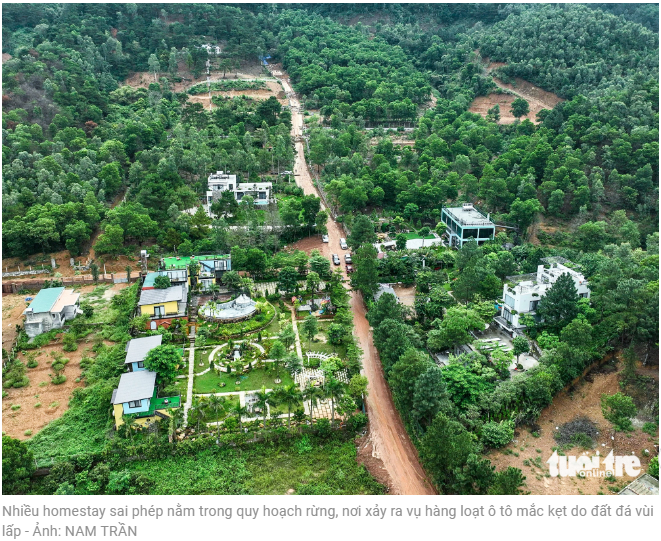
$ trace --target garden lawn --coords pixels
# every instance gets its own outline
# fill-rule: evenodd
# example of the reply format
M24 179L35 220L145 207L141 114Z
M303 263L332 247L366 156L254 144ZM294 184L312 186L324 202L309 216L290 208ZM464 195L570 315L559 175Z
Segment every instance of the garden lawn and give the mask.
M239 404L240 400L238 395L224 396L225 402L225 409L218 412L218 417L216 417L214 411L209 407L206 411L207 416L205 419L206 423L221 421L225 420L228 416L230 410Z
M259 390L264 386L268 389L272 389L280 385L285 385L293 383L291 376L284 368L280 370L280 377L282 381L279 385L275 383L275 372L270 366L268 371L264 369L254 369L244 375L237 376L237 372L223 373L219 376L212 370L200 376L195 376L193 388L195 394L202 394L224 392ZM241 384L237 386L234 381L241 378ZM218 385L223 382L227 385L223 387Z
M407 240L418 239L423 239L423 238L422 236L415 232L411 232L403 234L406 236ZM436 237L435 236L431 234L425 237L424 238L425 240L433 239Z

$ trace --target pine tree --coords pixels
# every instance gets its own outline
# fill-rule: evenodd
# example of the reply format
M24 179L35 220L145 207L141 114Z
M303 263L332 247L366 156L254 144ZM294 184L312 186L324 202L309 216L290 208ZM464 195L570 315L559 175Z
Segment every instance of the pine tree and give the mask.
M540 301L537 309L537 313L542 319L543 325L548 327L557 332L558 332L578 315L579 310L578 305L579 296L575 285L573 279L570 274L564 272L545 294Z

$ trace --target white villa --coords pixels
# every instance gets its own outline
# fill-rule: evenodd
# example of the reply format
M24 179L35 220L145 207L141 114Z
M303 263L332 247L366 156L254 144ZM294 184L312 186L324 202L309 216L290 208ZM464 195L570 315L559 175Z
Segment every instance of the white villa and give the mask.
M543 264L538 266L537 273L513 276L507 276L505 285L503 287L503 303L500 309L500 314L493 319L502 328L508 332L525 327L520 321L522 315L535 315L540 300L546 292L558 279L563 274L569 274L573 280L580 297L589 298L590 292L587 281L583 274L574 269L575 265L561 257L549 257L541 260Z
M271 201L272 182L242 183L237 183L236 175L231 175L222 171L218 171L208 176L208 189L206 193L206 204L210 206L214 199L218 198L222 192L227 191L233 192L235 198L239 203L245 195L249 195L253 197L255 205L266 205Z

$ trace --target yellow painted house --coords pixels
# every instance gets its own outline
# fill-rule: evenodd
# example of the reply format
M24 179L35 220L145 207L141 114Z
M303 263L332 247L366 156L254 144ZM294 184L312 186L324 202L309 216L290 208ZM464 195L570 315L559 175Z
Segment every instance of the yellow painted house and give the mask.
M148 315L153 318L176 317L181 317L186 315L187 296L187 289L186 284L179 284L168 288L162 289L142 289L138 304L141 315Z

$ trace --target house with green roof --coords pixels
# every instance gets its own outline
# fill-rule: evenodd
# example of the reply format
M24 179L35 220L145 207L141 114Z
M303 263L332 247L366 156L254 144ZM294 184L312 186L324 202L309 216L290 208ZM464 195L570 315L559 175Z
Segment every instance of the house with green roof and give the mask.
M220 280L224 273L231 270L231 257L229 254L221 255L216 255L211 254L207 255L174 256L161 259L158 273L170 275L171 283L181 283L185 281L192 287L199 285L201 289L208 290L212 284L216 283L220 284ZM198 263L199 269L196 276L188 277L189 267L191 263Z
M61 328L65 322L74 318L77 314L82 313L79 307L79 300L80 294L71 289L61 287L41 289L23 313L25 317L24 328L27 334L31 338L56 328Z

